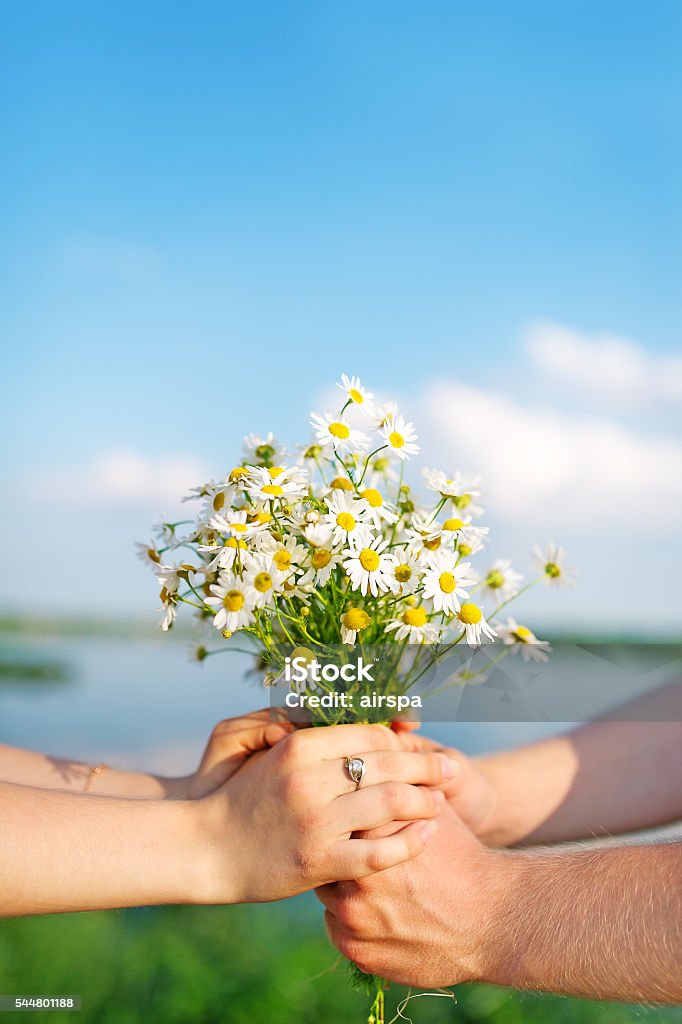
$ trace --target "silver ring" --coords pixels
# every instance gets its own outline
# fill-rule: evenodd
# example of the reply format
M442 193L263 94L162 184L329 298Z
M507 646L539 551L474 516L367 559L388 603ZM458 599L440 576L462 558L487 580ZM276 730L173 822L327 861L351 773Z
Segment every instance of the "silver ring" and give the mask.
M366 770L365 762L360 757L352 757L346 756L344 759L344 765L350 778L356 785L356 790L359 789L364 777Z

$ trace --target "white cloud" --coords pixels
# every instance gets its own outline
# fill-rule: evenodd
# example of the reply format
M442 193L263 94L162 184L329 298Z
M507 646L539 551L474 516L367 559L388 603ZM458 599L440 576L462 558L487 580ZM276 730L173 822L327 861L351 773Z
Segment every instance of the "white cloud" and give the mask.
M106 452L81 465L66 466L32 473L26 482L31 496L63 504L82 506L108 502L129 503L168 503L176 506L189 489L206 479L206 470L196 458L179 454L168 454L154 459L133 451L122 450Z
M662 400L682 400L682 357L653 355L629 338L610 333L587 333L550 321L541 321L528 326L524 338L524 346L533 363L541 370L565 385L572 386L604 401L641 404Z
M422 448L433 462L445 469L473 470L483 476L491 509L512 522L567 525L593 533L595 528L624 531L641 538L643 543L653 530L682 531L682 441L669 437L645 437L611 419L578 417L541 407L530 407L502 394L454 382L432 384L421 397Z

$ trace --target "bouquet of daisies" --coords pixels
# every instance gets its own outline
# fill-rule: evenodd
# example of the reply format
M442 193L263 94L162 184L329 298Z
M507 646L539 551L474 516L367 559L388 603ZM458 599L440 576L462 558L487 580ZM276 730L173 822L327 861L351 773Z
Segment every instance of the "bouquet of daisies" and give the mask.
M527 583L505 558L476 570L490 533L482 521L480 480L467 474L424 468L421 499L406 478L406 464L420 454L416 431L393 403L378 404L357 378L342 376L338 412L312 413L313 442L292 454L284 450L271 435L245 437L243 460L222 478L199 485L188 498L200 504L193 519L159 524L155 543L138 545L140 555L154 570L161 586L162 630L170 629L181 606L190 606L216 639L196 646L199 661L227 647L236 634L249 640L270 685L281 679L286 660L294 651L307 657L346 650L349 657L370 645L382 645L384 671L378 687L406 693L433 663L460 642L476 648L483 643L498 642L502 655L519 650L525 658L546 659L550 646L513 618L496 619L513 598L540 581L555 585L571 582L562 550L552 544L545 552L536 550L537 571ZM336 709L323 722L349 720ZM364 720L383 720L380 713Z

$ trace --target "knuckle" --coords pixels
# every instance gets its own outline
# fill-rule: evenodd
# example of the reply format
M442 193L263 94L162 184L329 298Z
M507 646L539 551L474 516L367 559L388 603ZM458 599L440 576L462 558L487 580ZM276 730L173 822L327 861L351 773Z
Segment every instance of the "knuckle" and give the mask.
M289 806L298 806L309 801L311 785L309 778L300 771L291 771L282 775L280 782L283 802Z
M295 850L293 858L296 871L304 880L309 881L317 880L320 876L321 866L321 858L319 852L312 846L303 843L299 848Z
M373 873L385 870L390 864L385 847L375 843L367 854L366 862L368 870Z
M410 788L406 785L395 781L391 781L384 784L384 790L383 794L386 808L389 813L394 814L400 812L406 805L411 794Z

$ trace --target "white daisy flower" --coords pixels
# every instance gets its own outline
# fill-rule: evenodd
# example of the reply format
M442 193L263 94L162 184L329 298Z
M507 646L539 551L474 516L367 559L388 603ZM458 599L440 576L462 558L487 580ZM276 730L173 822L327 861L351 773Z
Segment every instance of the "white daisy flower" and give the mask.
M429 557L429 566L424 574L423 581L423 598L433 600L434 610L443 612L450 617L460 610L460 597L468 597L468 592L465 588L476 583L470 563L457 564L457 559L455 553L442 549Z
M197 546L199 551L214 556L206 567L206 572L231 569L236 559L243 557L243 552L248 551L248 546L244 540L233 537L229 537L222 545L217 543Z
M368 512L370 519L377 530L381 529L382 522L391 525L398 521L398 516L396 508L391 504L386 502L382 494L378 489L371 487L366 487L360 493L360 497L366 501L369 507Z
M303 536L310 546L314 548L325 547L331 546L333 530L329 524L321 522L318 520L311 523L307 523L302 530Z
M550 585L557 586L574 586L575 580L575 570L564 565L566 554L565 549L551 542L544 553L540 548L536 547L533 552L535 565L542 574L545 582Z
M481 479L468 474L456 473L450 477L440 470L424 469L422 474L427 485L430 489L436 491L442 497L450 498L460 511L466 511L473 515L481 514L484 510L482 506L475 504L474 499L481 496Z
M251 600L243 581L232 573L222 573L219 582L210 586L212 596L205 598L205 604L214 609L216 613L213 620L213 624L217 630L232 633L250 624L253 618Z
M427 611L423 606L419 605L405 610L399 618L389 620L385 628L384 632L388 633L394 631L397 640L407 639L410 643L434 643L438 641L441 631L439 627L429 622Z
M405 595L411 594L417 588L421 569L420 562L415 553L406 548L396 548L393 552L393 563L388 570L387 574L392 592L396 594Z
M373 394L367 391L362 385L359 378L355 376L350 377L346 374L342 374L341 383L337 383L337 387L341 389L345 394L348 400L356 405L363 407L365 412L373 397Z
M498 601L508 601L518 593L523 576L511 568L511 561L507 559L498 559L492 565L483 579L483 585L486 591Z
M264 437L257 433L250 433L243 438L243 449L244 462L250 465L259 464L274 464L277 460L281 460L285 455L284 449L276 439L271 431Z
M399 474L396 468L395 463L387 454L380 454L369 461L367 480L368 486L380 489L389 482L396 483L399 478Z
M352 590L360 590L364 597L369 592L376 597L379 593L389 591L391 584L388 573L393 563L393 555L384 553L389 542L380 537L376 537L363 546L351 544L350 555L343 563L347 574L351 580Z
M343 561L344 555L340 552L335 552L324 546L316 546L310 555L310 565L299 581L302 585L312 581L316 586L325 586L334 568Z
M327 497L326 502L329 511L320 520L322 525L327 525L332 531L332 542L336 547L346 542L363 543L370 539L371 531L368 521L369 517L369 505L364 499L358 499L341 490Z
M180 572L189 570L190 566L184 566L174 564L170 565L160 565L156 567L155 574L159 585L169 593L176 593L179 586L181 577L179 575Z
M421 512L417 512L412 515L411 526L406 529L406 535L410 550L420 556L425 557L441 548L442 542L440 532L433 530L433 519L432 514L425 514Z
M223 514L214 516L209 522L209 526L222 534L244 540L248 539L267 528L267 523L255 521L247 523L247 511L243 510L229 510Z
M470 544L474 540L479 541L482 547L484 537L489 533L489 527L473 526L471 516L462 517L454 516L444 520L442 524L436 522L431 524L431 531L427 539L432 540L438 538L449 546L453 546L456 543ZM422 529L428 529L429 524L428 520L423 523Z
M389 449L399 458L403 460L419 453L420 447L416 444L417 436L412 423L406 421L402 415L398 414L387 421L382 428L382 433Z
M512 647L512 654L520 650L522 658L526 661L535 661L546 662L552 650L551 646L548 642L540 640L529 628L519 624L514 618L508 617L506 625L496 623L495 627L498 635L504 644Z
M380 404L375 404L372 409L372 423L375 429L379 431L383 429L390 421L395 419L400 415L397 403L390 401Z
M164 632L168 631L172 626L177 616L177 607L175 603L170 601L162 603L161 609L163 612L161 619L159 621L159 625Z
M371 621L370 617L364 609L352 607L344 612L340 618L342 643L352 646L355 644L358 632L362 631L368 627Z
M273 557L267 553L255 553L247 552L244 558L244 564L245 568L243 582L247 594L252 607L257 608L263 607L274 599L282 590L286 579L289 573L282 572L276 567Z
M308 483L301 471L297 467L289 469L285 467L252 467L244 483L247 490L252 498L261 501L269 501L277 499L287 502L295 501L301 498L308 490Z
M136 555L141 562L156 572L161 562L161 557L156 547L152 544L148 544L141 542L135 542Z
M303 571L303 565L306 559L308 552L307 548L297 540L295 536L291 534L285 535L279 540L269 533L262 533L256 538L254 543L257 550L270 556L277 570L286 574L294 573L298 574Z
M312 412L311 417L311 423L315 430L315 435L320 445L325 447L332 445L339 456L343 457L345 455L366 450L369 444L369 439L365 433L352 427L341 418L335 417L329 413L322 415Z
M481 646L483 634L493 641L497 635L494 629L487 623L479 606L471 602L464 602L457 613L457 618L466 636L466 642L471 646Z
M484 547L483 541L479 538L475 537L471 537L467 543L458 539L454 549L460 558L467 558L480 552Z

